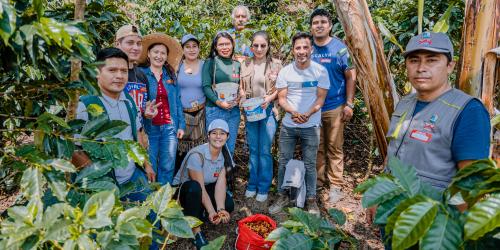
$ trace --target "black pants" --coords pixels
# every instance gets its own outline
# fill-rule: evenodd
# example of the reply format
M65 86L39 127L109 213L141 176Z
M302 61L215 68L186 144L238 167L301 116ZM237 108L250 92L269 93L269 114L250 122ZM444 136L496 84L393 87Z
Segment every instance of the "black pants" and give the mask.
M191 180L185 182L182 186L179 192L180 197L179 198L181 205L184 209L184 215L191 216L195 217L203 221L208 221L208 213L202 203L202 190L200 184L196 181ZM215 209L217 209L215 199L215 183L205 185L205 188ZM225 210L230 213L234 210L234 202L232 196L226 192L225 206Z

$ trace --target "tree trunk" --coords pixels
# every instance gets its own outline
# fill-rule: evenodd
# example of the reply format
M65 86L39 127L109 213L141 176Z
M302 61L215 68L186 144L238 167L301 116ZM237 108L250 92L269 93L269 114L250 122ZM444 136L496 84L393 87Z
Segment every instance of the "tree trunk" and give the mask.
M346 42L352 59L356 67L359 86L363 94L364 100L371 118L380 153L385 158L387 151L387 142L385 137L389 127L389 115L393 112L395 104L399 99L396 92L394 83L384 54L382 38L375 27L365 0L334 0L337 14L346 35Z
M78 102L79 98L79 93L78 89L73 91L69 92L70 99L68 104L67 111L66 120L71 120L75 119ZM75 0L75 13L74 15L75 21L80 21L84 19L84 15L86 3L86 0ZM77 59L73 59L71 62L71 70L70 81L77 81L79 78L79 74L81 70L81 61Z
M495 95L495 87L499 84L500 80L500 47L498 47L490 51L486 54L484 61L483 77L482 86L482 95L481 99L488 110L491 116L495 115L494 99Z
M458 88L475 97L481 98L482 88L481 81L483 77L483 72L482 67L486 53L492 49L498 46L498 42L500 37L500 2L497 0L466 0L465 17L462 36L461 55L459 63L457 82Z

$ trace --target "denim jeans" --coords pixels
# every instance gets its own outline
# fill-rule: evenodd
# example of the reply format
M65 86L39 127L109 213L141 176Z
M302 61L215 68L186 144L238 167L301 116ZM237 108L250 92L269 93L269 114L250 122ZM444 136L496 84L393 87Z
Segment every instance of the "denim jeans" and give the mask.
M167 183L172 183L174 175L175 161L177 146L178 142L176 136L177 132L174 126L169 124L159 126L153 125L150 129L148 134L149 144L149 156L152 166L156 173L157 181L163 185Z
M234 107L230 110L226 110L219 107L210 107L206 106L206 125L207 129L212 121L216 119L221 119L227 122L229 127L229 137L226 143L232 156L234 154L236 139L238 132L239 125L240 121L240 111L239 107Z
M266 111L267 117L259 121L251 122L246 122L245 126L246 128L246 136L249 149L249 180L247 188L248 191L256 191L260 194L267 194L272 181L273 169L273 159L271 153L271 148L275 132L276 132L276 120L272 111L272 105L269 105Z
M280 130L279 144L280 154L278 172L278 192L283 193L282 185L284 177L286 164L293 158L297 139L300 139L302 152L302 159L304 163L306 172L305 174L306 192L306 197L311 198L316 196L316 184L317 180L316 163L317 152L319 144L320 127L300 128L294 128L282 126Z
M147 197L152 191L149 186L149 184L146 176L145 173L136 167L132 176L128 181L123 184L119 185L120 190L126 183L132 182L135 184L135 188L124 196L120 198L120 199L124 201L128 200L132 202L138 201L142 202L146 200Z
M146 201L148 195L153 192L150 187L146 176L144 172L137 168L136 168L131 178L125 183L119 185L119 188L122 189L124 185L129 184L127 183L133 182L135 185L135 189L124 196L120 198L120 200L133 202L137 201L142 202ZM148 216L149 221L152 223L157 219L157 215L151 210ZM153 240L152 245L148 248L151 250L155 250L159 249L159 245ZM160 228L160 224L158 223L154 225L157 230L161 229Z

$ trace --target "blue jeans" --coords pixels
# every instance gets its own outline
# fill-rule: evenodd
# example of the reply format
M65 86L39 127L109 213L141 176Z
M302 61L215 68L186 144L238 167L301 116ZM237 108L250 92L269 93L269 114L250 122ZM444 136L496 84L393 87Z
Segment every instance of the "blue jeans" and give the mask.
M239 125L240 121L240 111L239 107L234 107L230 110L226 110L219 107L210 107L206 106L206 123L207 131L211 122L216 119L220 119L224 120L228 123L229 129L229 137L226 143L228 147L232 156L234 154L236 139L238 132Z
M286 165L293 157L297 140L300 139L302 152L302 159L304 163L306 172L305 174L306 194L306 198L312 198L316 196L316 188L317 178L316 165L317 153L319 145L320 135L320 127L300 128L293 128L282 126L280 131L279 144L280 154L278 172L278 192L284 193L282 186Z
M165 185L167 183L172 183L174 175L175 161L178 140L176 139L177 131L173 125L168 124L159 126L153 125L148 133L149 145L149 156L152 166L155 171L157 176L157 180L161 185Z
M132 176L128 182L119 185L120 190L125 185L131 182L135 184L135 189L124 196L119 199L123 201L127 201L136 202L134 201L144 202L149 194L153 192L150 187L146 176L144 172L137 168L136 168ZM151 223L155 222L157 215L151 210L148 216ZM149 249L151 250L155 250L159 249L159 245L153 240L152 244ZM160 224L158 223L154 225L157 230L161 229L160 228Z
M276 132L276 120L272 111L272 105L269 105L266 111L267 117L259 121L251 122L246 122L245 126L246 128L246 136L249 149L249 181L247 187L247 191L256 191L260 194L267 194L272 181L273 169L273 159L271 153L271 148L275 132Z
M136 167L133 174L129 180L125 183L119 185L120 190L126 183L132 182L135 184L135 188L124 196L120 198L120 199L124 201L128 200L132 202L138 201L143 202L145 201L147 197L152 191L150 187L146 176L145 173Z

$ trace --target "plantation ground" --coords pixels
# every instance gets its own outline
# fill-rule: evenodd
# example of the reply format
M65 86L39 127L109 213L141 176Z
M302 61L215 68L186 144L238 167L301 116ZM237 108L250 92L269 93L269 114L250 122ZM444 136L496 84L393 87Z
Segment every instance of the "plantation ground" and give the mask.
M350 235L356 238L358 242L357 249L383 249L383 245L379 239L378 230L366 224L364 210L361 206L361 195L353 194L352 191L358 184L382 170L382 159L371 152L374 147L371 132L369 131L370 121L361 108L357 109L353 118L346 126L344 147L345 155L345 184L342 190L348 195L335 204L328 204L326 190L318 190L318 202L324 216L329 208L336 208L344 211L347 216L347 222L343 227ZM275 199L276 184L274 180L268 204L260 206L254 202L244 199L244 193L248 178L248 151L245 141L243 122L241 125L235 155L235 160L238 167L236 182L235 199L236 209L232 214L232 219L229 225L215 226L206 223L202 227L208 239L212 240L222 235L227 235L223 249L232 249L237 238L237 221L246 216L243 208L247 208L253 213L267 214L267 208ZM1 191L0 196L0 213L6 209L14 203L18 192L14 191L9 193ZM166 249L195 249L188 239L181 239ZM287 219L286 212L271 217L281 223ZM341 249L348 248L347 244L342 244ZM276 177L277 166L275 161L274 171ZM23 142L27 142L26 138Z
M372 144L371 140L372 136L368 129L370 121L367 117L362 114L360 109L346 126L344 150L345 152L345 184L342 190L348 195L335 204L329 204L325 202L327 199L326 190L320 190L318 194L318 202L324 216L329 208L335 208L343 210L347 216L347 222L343 227L351 236L355 237L358 241L357 249L384 249L379 237L377 229L366 224L364 210L361 206L361 195L353 194L352 191L357 185L366 179L382 170L382 162L381 157L374 156L371 152ZM201 227L210 241L222 235L227 235L223 249L234 249L234 245L237 238L237 221L245 217L245 212L242 208L246 207L250 209L252 213L260 213L268 215L267 207L275 200L276 180L273 180L272 192L267 205L260 206L255 202L249 201L244 198L244 193L248 178L248 151L246 147L242 125L240 131L235 153L235 159L239 169L237 173L235 198L236 210L232 214L232 219L229 225L215 226L206 223ZM194 248L190 241L183 238L168 248L170 249L189 250ZM278 222L284 222L287 218L286 213L270 216ZM277 166L275 161L274 171L276 177ZM343 244L340 249L346 249L348 245Z

